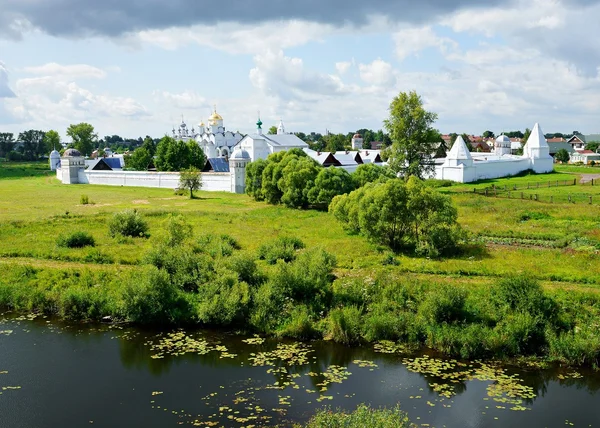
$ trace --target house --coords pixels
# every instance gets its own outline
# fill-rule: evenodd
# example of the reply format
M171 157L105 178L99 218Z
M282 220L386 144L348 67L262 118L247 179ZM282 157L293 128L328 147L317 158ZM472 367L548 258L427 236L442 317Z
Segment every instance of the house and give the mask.
M593 142L600 142L600 134L589 134L587 135L577 134L568 139L567 142L571 145L574 150L581 150L585 149L586 144Z
M480 139L475 141L471 141L471 146L474 152L483 152L488 153L492 150L491 149L487 142L482 139Z
M382 151L378 150L359 150L360 155L364 163L383 163L383 162L380 155Z
M233 149L246 150L249 154L252 162L259 159L266 159L270 154L282 151L286 151L295 148L304 149L308 149L309 145L294 134L285 133L282 121L275 135L270 134L268 135L262 133L262 121L259 119L257 123L257 129L256 133L245 135Z
M570 162L573 163L582 162L587 165L593 161L596 163L600 163L600 154L593 151L583 149L585 150L578 150L572 153L570 157Z
M370 141L371 149L374 150L382 150L384 147L384 145L382 141L372 141L371 143Z
M572 145L567 142L567 140L560 138L556 138L558 139L551 139L547 140L548 142L548 146L550 147L550 151L549 152L552 157L554 157L559 150L564 149L570 154L574 153L575 151ZM561 141L553 141L555 140L563 140Z

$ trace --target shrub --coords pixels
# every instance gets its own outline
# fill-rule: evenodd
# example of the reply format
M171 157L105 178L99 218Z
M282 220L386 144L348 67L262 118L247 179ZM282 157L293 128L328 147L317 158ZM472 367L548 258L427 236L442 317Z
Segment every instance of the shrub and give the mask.
M119 235L123 236L138 237L148 237L148 230L149 228L147 223L143 218L138 211L134 209L135 210L127 210L115 213L109 221L108 227L110 236L114 237Z
M469 318L465 308L466 296L466 291L460 287L445 285L441 285L432 289L427 295L419 308L419 313L432 325L437 324L462 322Z
M230 257L226 260L225 266L230 270L237 273L239 281L245 282L252 286L257 286L263 283L266 278L259 270L253 257L247 254L237 254Z
M210 234L206 234L200 236L196 242L195 251L208 254L214 258L231 256L235 250L240 249L240 246L236 240L230 236L225 234L218 236Z
M310 311L308 307L304 305L298 305L293 308L287 321L283 326L283 327L278 330L277 335L281 337L289 337L300 340L307 340L315 338L319 336L319 332L315 328L313 323L311 320Z
M249 311L250 294L249 285L243 282L239 282L235 274L222 274L217 276L209 283L205 284L198 289L197 300L197 316L199 321L207 325L218 326L228 326L234 324L242 325L246 319Z
M412 426L408 418L408 415L397 407L393 409L373 409L361 403L354 412L349 413L339 410L336 412L326 409L319 410L308 422L304 428L340 427L349 428L362 428L366 427L387 428L408 428ZM297 425L296 428L301 428Z
M80 204L83 205L88 205L90 203L89 199L87 195L81 195L80 198Z
M132 276L124 291L124 308L127 318L132 321L143 324L159 324L163 325L174 324L193 319L191 307L185 296L170 279L166 271L153 268L149 268L141 275Z
M362 314L360 309L354 306L347 307L334 309L330 312L326 322L327 328L327 338L339 343L350 345L359 343L361 339L361 328Z
M68 235L63 235L59 236L57 240L57 244L59 247L72 248L82 248L88 246L95 246L95 241L93 237L89 234L85 232L74 232Z
M286 263L295 260L297 250L304 248L304 244L300 239L293 237L279 237L273 241L264 244L259 247L258 254L259 259L265 260L270 264L275 264L278 260L282 260Z

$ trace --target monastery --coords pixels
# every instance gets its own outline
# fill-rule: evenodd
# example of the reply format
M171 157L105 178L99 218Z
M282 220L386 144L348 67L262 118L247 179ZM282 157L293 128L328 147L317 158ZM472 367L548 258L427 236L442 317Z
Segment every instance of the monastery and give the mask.
M435 174L433 178L449 180L465 183L486 179L497 178L515 175L526 170L532 170L538 173L545 173L552 172L554 161L549 152L549 147L540 126L536 123L523 149L523 155L513 155L511 149L511 141L507 136L502 135L496 139L493 153L469 152L465 142L459 135L445 159L436 160Z

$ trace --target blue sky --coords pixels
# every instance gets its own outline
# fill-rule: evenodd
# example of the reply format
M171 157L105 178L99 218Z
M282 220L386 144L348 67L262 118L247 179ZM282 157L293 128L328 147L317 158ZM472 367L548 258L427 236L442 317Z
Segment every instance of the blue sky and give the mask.
M62 136L70 123L92 122L100 135L117 134L128 137L164 135L184 117L189 126L206 119L215 103L230 130L252 132L258 111L267 127L283 119L288 131L349 132L361 128L381 128L390 100L401 91L416 90L423 98L428 109L438 114L436 125L442 132L480 133L488 129L495 131L525 129L539 121L545 132L600 132L600 32L594 19L600 15L600 0L495 0L481 7L475 1L423 0L416 5L406 0L340 1L290 1L285 9L278 0L223 0L216 8L213 2L175 0L171 2L128 0L100 2L92 7L82 0L0 0L0 131L17 132L27 129L57 129Z

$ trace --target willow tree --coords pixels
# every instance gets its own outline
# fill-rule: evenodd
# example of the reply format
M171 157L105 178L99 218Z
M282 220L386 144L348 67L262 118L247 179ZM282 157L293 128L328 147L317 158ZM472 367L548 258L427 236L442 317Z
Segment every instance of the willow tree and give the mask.
M406 177L413 176L424 178L434 171L433 157L439 144L440 133L432 127L438 117L436 113L426 111L423 106L423 100L414 90L408 93L402 92L391 101L389 108L389 118L384 121L384 127L388 132L393 144L385 150L385 155L388 159L389 166L394 172Z

